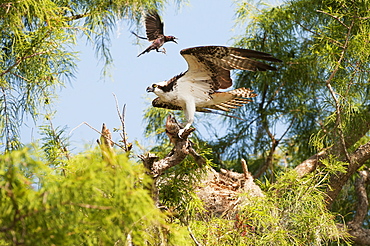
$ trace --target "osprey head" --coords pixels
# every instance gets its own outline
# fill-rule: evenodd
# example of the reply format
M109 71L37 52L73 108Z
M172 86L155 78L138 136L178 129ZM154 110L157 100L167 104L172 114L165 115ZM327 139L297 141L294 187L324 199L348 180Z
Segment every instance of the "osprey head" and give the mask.
M167 82L166 81L162 81L164 82L155 83L148 87L147 88L146 90L149 94L149 92L153 92L158 95L159 92L159 94L163 93L163 91L161 87L164 87L162 86L166 85Z
M165 42L167 42L171 41L176 43L177 44L176 40L177 38L173 36L165 36L165 40L166 38Z

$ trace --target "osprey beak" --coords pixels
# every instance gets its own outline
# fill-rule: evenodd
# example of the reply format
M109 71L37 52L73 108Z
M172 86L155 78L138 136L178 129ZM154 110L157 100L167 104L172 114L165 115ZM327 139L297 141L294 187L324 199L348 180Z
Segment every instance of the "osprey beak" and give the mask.
M154 92L154 90L153 86L149 86L150 87L147 87L146 91L148 92L146 93L153 92Z

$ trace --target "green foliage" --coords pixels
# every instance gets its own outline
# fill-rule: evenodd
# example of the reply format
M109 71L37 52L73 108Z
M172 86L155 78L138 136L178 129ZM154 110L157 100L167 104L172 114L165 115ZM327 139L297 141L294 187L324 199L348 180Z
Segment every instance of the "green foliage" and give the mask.
M334 221L334 215L327 210L325 200L325 195L322 190L320 183L322 183L322 175L315 175L302 179L297 178L296 172L289 171L279 175L277 182L265 185L265 197L246 197L247 201L242 207L241 211L235 215L234 220L230 220L215 218L208 222L200 221L196 221L191 225L196 231L196 238L205 245L320 245L331 242L339 242L347 237L346 233L339 230Z
M4 245L22 244L27 245L74 245L78 244L91 245L106 245L111 244L124 245L131 239L135 245L156 245L162 242L166 245L192 245L187 231L181 224L188 224L194 237L204 245L271 245L271 243L282 245L291 245L322 244L326 242L336 242L346 236L336 228L333 214L329 213L325 205L323 187L325 176L318 174L299 180L294 172L288 172L280 175L276 183L264 185L265 197L259 198L246 197L246 202L233 220L218 218L203 218L204 211L201 203L191 188L195 186L202 174L189 159L181 165L171 170L162 178L160 189L162 202L172 211L171 217L176 216L180 222L174 220L169 224L162 213L156 209L149 194L150 180L146 177L142 166L129 161L125 155L113 155L103 160L100 152L96 152L81 154L70 159L65 167L65 175L60 175L56 168L44 164L34 153L30 155L30 149L14 151L0 157L0 219L2 223L0 237Z
M45 125L40 127L41 133L44 137L42 139L42 145L41 147L44 152L49 165L52 165L56 167L62 168L70 157L70 154L68 148L68 143L69 141L68 137L65 137L65 128L59 128L58 126L55 130L50 120L49 125ZM64 169L63 170L64 173Z
M0 157L0 215L1 227L0 238L6 243L13 245L80 245L125 245L130 236L134 245L154 245L160 242L170 244L183 245L184 237L182 233L183 229L175 225L174 227L166 225L165 218L155 207L147 189L150 185L150 179L144 175L144 171L141 165L130 162L125 155L111 156L108 161L103 161L99 152L88 153L82 154L71 159L65 169L65 176L59 175L55 168L47 166L37 157L29 155L30 149L26 149L19 151L14 151Z

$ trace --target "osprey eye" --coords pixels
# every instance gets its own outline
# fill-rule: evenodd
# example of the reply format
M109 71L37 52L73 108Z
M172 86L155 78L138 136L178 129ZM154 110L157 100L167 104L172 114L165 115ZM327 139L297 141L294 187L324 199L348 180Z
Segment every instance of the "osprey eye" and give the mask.
M159 85L156 84L153 84L152 87L155 88Z

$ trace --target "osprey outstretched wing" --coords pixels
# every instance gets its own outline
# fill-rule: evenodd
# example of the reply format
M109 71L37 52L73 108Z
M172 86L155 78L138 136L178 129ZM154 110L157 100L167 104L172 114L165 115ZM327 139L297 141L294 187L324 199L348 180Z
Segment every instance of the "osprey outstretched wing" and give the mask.
M137 38L145 39L153 43L149 46L149 47L139 54L138 57L143 54L152 50L156 50L157 52L161 52L165 53L165 48L161 51L158 49L163 46L164 43L171 41L177 43L175 39L177 39L176 37L172 36L165 36L164 33L163 28L164 30L164 25L160 18L159 14L154 10L150 10L147 14L145 18L146 34L147 37L142 37L133 32L130 33L134 34Z
M251 89L244 88L240 88L225 92L219 92L218 89L227 89L232 85L232 81L230 77L230 70L236 69L254 71L276 70L277 69L256 59L274 62L280 62L282 61L266 53L246 49L220 46L201 46L181 50L180 54L185 58L188 64L188 70L184 73L178 75L167 81L153 84L147 88L147 92L154 92L158 97L151 102L154 107L160 107L175 110L184 110L186 119L186 126L179 134L181 138L182 132L189 128L193 122L195 111L204 112L208 112L215 110L229 111L249 102L249 98L256 96Z

